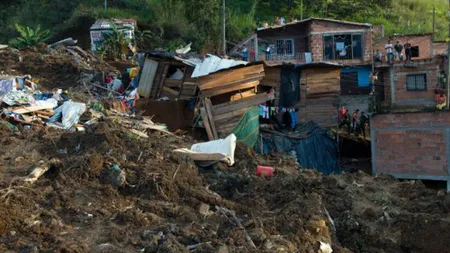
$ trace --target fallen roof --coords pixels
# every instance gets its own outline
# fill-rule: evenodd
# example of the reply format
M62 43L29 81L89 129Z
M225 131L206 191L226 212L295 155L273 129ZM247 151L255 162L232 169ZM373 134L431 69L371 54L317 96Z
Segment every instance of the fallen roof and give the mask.
M263 28L257 28L257 31L261 31L271 29L277 29L282 28L286 26L296 25L299 24L317 20L318 21L322 21L338 23L351 25L368 27L372 27L372 24L366 23L359 23L355 22L338 20L323 18L310 18L302 20L290 22L282 25L277 25L271 26L267 28L261 27Z
M208 57L201 62L202 63L197 64L194 71L192 75L192 78L196 78L209 75L209 74L217 72L221 70L223 70L231 68L237 66L246 65L249 63L245 61L244 61L225 59L212 55L208 55Z
M224 59L214 55L209 54L205 57L201 55L193 53L187 54L178 54L170 52L161 52L155 51L146 53L147 56L176 60L184 63L189 66L195 67L194 71L191 77L196 78L208 75L219 71L228 69L239 66L244 66L250 63L244 61L228 59Z

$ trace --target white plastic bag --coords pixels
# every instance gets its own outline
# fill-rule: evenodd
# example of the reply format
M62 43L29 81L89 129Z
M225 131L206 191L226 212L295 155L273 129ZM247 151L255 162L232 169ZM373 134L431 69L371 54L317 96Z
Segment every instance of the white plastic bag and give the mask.
M70 129L73 125L77 124L81 115L86 111L86 106L84 103L80 103L69 101L67 102L66 102L55 110L55 114L54 115L50 120L48 125L66 130ZM54 123L61 118L62 116L62 125L56 124Z
M224 162L231 166L235 163L234 156L236 146L236 142L237 138L234 134L230 134L226 139L221 139L207 142L203 143L194 144L191 148L190 150L194 152L201 153L212 154L217 153L222 154L226 157L225 158Z

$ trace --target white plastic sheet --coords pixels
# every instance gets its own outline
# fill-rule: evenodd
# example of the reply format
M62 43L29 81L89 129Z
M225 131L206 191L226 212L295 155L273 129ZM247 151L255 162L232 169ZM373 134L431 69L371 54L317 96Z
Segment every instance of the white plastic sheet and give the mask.
M232 134L226 138L208 142L195 144L189 149L178 149L174 151L177 152L184 153L189 156L195 161L220 161L224 162L231 167L235 163L234 156L236 147L236 143L237 137L233 134Z
M50 120L48 125L58 128L64 129L66 130L70 129L73 125L77 124L81 115L86 111L86 106L84 103L80 103L69 101L67 102L66 102L55 110L55 114ZM61 118L62 116L62 124L55 124L55 122Z

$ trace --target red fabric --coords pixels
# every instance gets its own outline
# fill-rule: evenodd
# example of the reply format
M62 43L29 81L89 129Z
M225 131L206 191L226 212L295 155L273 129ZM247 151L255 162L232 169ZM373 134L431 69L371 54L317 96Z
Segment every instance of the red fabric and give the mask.
M339 116L339 120L344 120L345 119L345 115L346 111L345 109L342 109L339 111L338 118Z
M107 84L111 83L114 79L110 77L106 77L105 79L105 83Z

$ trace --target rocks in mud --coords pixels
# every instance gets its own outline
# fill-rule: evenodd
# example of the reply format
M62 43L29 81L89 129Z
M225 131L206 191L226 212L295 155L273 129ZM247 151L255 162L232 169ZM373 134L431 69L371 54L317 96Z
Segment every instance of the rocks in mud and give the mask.
M118 165L113 165L112 167L108 168L103 171L103 181L112 185L115 187L121 187L125 185L126 183L126 175L125 171L121 169Z

